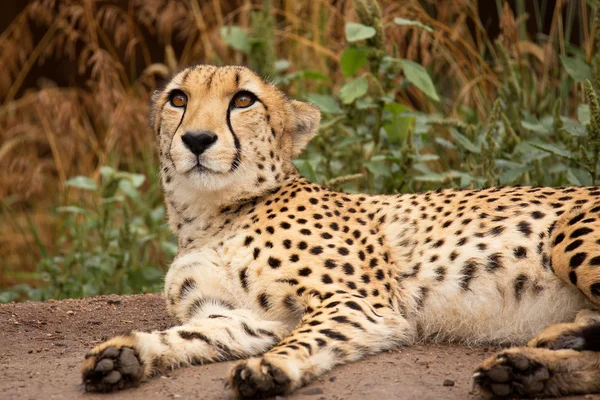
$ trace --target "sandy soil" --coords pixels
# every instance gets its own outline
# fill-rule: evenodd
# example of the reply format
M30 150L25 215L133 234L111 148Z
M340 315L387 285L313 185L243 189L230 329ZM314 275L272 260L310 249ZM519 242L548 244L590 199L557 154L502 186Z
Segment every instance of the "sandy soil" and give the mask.
M86 351L107 338L133 329L142 330L163 329L173 325L174 321L166 315L162 295L148 294L133 296L103 296L86 299L0 305L0 397L4 399L114 399L118 398L137 399L232 399L230 393L224 389L224 379L232 363L222 363L184 368L153 379L137 388L110 395L85 394L80 383L79 367ZM477 395L471 392L470 376L474 367L494 351L490 349L471 349L448 345L418 345L368 358L360 362L339 367L286 399L303 400L344 399L478 399ZM600 400L600 396L571 397Z

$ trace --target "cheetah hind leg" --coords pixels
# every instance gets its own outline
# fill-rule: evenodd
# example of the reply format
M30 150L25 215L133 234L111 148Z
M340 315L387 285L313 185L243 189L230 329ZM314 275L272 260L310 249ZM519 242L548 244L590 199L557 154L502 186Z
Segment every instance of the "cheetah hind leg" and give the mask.
M600 352L570 350L572 349L552 350L544 348L520 347L514 347L501 352L484 361L476 370L474 376L474 383L486 397L497 398L531 398L554 397L567 395L596 393L600 392Z
M511 397L550 397L571 394L582 394L600 392L600 311L582 310L576 317L574 322L550 325L529 342L528 346L509 349L493 356L480 365L474 375L474 382L485 395L496 398Z
M590 206L573 208L558 220L552 232L550 240L552 265L555 273L562 279L576 287L594 303L600 304L600 202L596 202Z

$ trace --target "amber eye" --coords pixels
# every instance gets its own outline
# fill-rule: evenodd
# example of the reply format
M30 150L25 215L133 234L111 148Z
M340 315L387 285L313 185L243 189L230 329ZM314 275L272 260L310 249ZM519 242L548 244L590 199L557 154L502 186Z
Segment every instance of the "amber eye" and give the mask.
M179 90L174 90L170 95L170 99L169 97L170 104L174 107L180 108L186 106L187 102L187 96L183 92Z
M250 106L255 103L256 99L255 95L251 93L246 91L242 91L242 92L237 93L234 97L232 101L233 105L238 108L246 108Z

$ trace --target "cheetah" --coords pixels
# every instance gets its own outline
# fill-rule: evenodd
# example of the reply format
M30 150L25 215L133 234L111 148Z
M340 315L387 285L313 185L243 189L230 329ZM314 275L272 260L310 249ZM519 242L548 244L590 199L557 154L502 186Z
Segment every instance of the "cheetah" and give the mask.
M169 227L178 237L178 252L166 276L164 290L168 310L182 324L162 331L132 333L110 339L86 354L81 375L86 390L105 392L132 387L166 369L236 359L226 384L240 398L266 397L293 392L335 366L422 340L518 346L501 351L478 366L472 379L486 397L544 397L600 392L600 187L496 187L479 190L451 189L415 194L373 195L337 193L303 178L292 163L318 131L321 113L314 105L291 99L244 66L219 67L200 65L183 70L154 95L150 121L157 140Z

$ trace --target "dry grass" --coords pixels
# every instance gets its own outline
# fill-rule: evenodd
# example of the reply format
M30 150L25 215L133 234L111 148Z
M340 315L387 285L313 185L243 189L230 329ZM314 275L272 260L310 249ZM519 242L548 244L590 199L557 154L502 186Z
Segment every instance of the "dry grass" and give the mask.
M0 260L0 279L5 285L12 283L16 271L32 271L39 256L37 241L47 246L53 243L57 219L51 209L68 195L64 183L67 178L76 175L98 175L100 166L108 164L139 173L153 166L153 136L147 125L148 97L157 84L180 67L195 63L244 63L244 58L221 41L220 28L226 24L250 28L252 12L261 8L261 2L250 0L122 0L33 0L0 37L0 170L4 171L0 185ZM419 92L407 91L402 101L417 109L455 114L460 107L471 107L481 119L487 115L501 85L503 71L498 67L496 49L478 17L478 7L492 1L383 0L384 30L396 47L395 52L403 57L417 60L431 71L441 91L447 100L440 106L433 105ZM337 87L343 78L337 65L344 45L345 22L356 20L354 2L347 0L332 2L325 0L312 1L274 0L271 12L276 17L275 44L278 57L289 60L295 70L310 69L330 77L332 86ZM562 1L558 0L547 37L529 38L519 32L519 18L506 6L501 21L503 43L519 67L534 69L531 96L543 96L548 88L558 84L558 55L565 52L565 14L573 7L582 15L591 13L584 0ZM51 82L43 81L38 88L23 89L23 83L33 67L50 58L59 58L62 63L75 66L86 83L81 87L57 87ZM394 17L418 20L434 28L434 33L393 24ZM593 45L586 16L580 36L589 61ZM38 40L34 39L33 26L44 27L44 35Z

